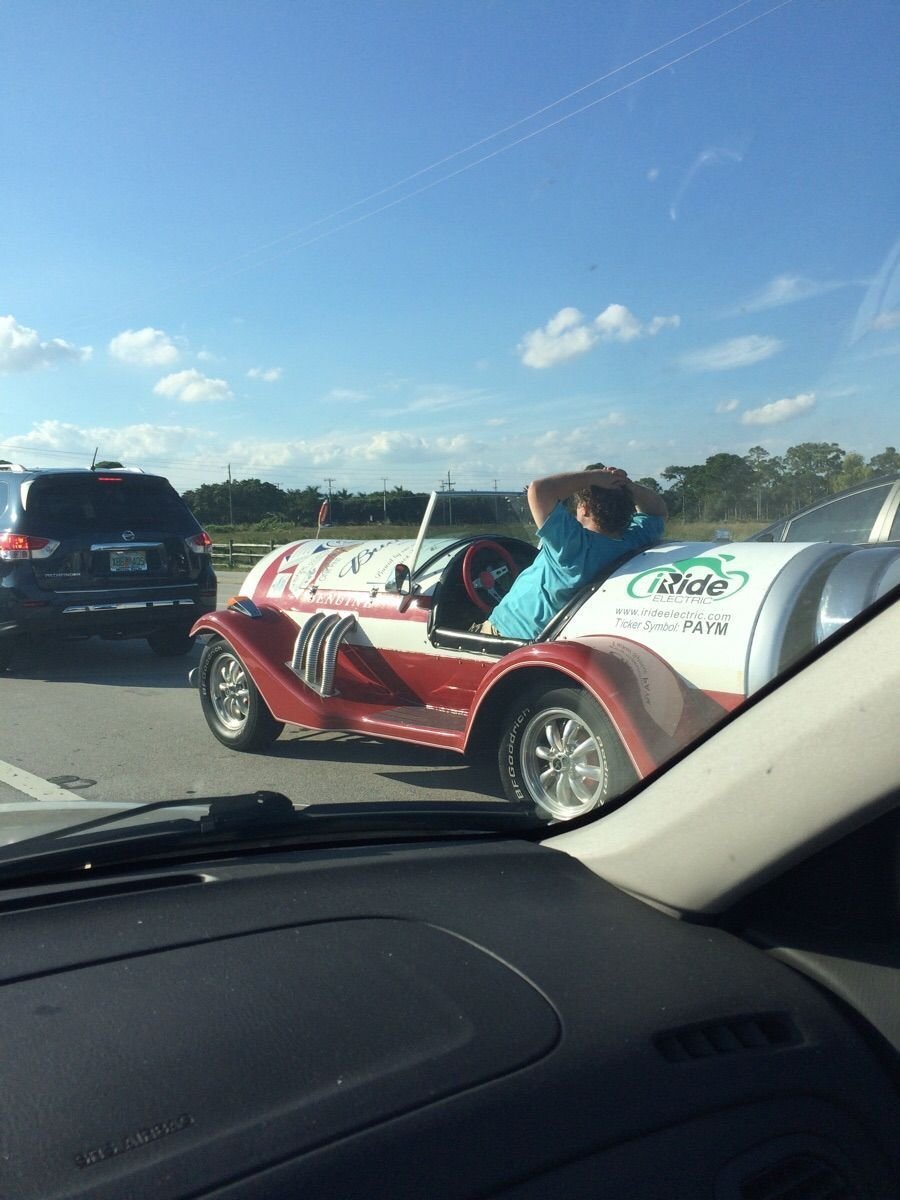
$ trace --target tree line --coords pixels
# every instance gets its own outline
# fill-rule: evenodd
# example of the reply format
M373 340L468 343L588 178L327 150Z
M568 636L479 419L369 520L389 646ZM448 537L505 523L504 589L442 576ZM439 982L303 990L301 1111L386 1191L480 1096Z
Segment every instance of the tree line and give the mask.
M860 453L844 451L837 443L807 442L789 448L783 455L773 455L758 445L743 456L720 452L695 465L669 465L661 474L662 483L650 477L638 481L664 495L671 515L688 520L774 520L814 501L871 478L900 471L900 454L892 445L866 461ZM345 488L327 493L315 485L289 490L256 478L201 485L182 494L187 504L202 523L215 525L250 524L275 527L282 524L315 525L324 498L330 498L330 523L357 525L384 521L403 524L419 522L423 511L424 496L400 486L376 491L352 493ZM475 498L449 491L444 493L437 515L438 523L487 523L498 520L497 504L490 496Z
M858 453L844 450L835 442L806 442L788 448L784 455L773 455L761 446L752 447L744 457L726 453L713 454L701 465L667 467L660 475L670 486L663 490L671 514L698 520L735 519L771 521L786 515L815 501L876 477L900 471L900 455L892 445L867 461Z

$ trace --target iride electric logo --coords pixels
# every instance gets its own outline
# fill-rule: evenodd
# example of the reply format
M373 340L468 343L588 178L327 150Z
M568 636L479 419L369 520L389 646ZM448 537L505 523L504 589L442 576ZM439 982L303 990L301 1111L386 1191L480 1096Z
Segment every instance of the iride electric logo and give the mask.
M726 567L736 556L720 552L716 554L689 557L651 568L635 576L627 586L627 594L636 599L660 598L668 596L683 596L702 597L711 601L718 601L726 597L732 597L749 582L748 572Z

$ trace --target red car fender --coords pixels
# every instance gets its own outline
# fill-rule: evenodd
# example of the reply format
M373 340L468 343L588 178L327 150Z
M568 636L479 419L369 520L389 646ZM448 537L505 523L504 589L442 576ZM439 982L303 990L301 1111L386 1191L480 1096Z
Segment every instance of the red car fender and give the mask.
M509 708L510 694L520 699L539 677L537 672L551 670L588 691L607 713L640 776L647 775L727 712L720 703L691 687L656 653L639 643L620 637L598 635L575 640L529 644L503 657L485 678L474 699L465 732L466 744L483 721L491 720L497 711L496 697L503 695L502 708Z
M330 724L327 702L309 689L300 684L286 663L290 661L298 627L285 613L270 607L261 607L259 617L251 617L231 609L219 610L200 618L192 629L192 634L220 636L229 642L243 662L273 716L277 719L312 728L328 728Z

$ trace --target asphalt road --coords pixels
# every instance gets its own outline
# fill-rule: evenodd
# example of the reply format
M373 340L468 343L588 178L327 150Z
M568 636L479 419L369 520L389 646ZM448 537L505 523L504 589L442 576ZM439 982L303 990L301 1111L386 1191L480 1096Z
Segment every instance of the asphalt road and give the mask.
M0 679L0 822L23 804L83 800L106 805L237 793L264 788L283 792L296 803L397 800L498 798L501 794L494 764L471 765L455 754L339 733L316 733L288 727L271 750L263 754L239 754L225 748L212 737L202 716L197 693L188 683L187 672L199 660L199 648L183 659L159 659L143 641L108 642L93 640L30 647ZM219 603L237 591L243 574L220 572Z

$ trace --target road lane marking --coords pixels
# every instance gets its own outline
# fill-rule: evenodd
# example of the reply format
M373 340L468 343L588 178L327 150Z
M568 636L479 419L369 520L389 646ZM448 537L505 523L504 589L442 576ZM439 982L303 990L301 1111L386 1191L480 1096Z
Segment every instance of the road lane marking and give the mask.
M0 760L0 784L4 784L36 801L51 802L56 806L87 808L95 807L110 808L128 807L115 803L83 798L76 793L13 765Z

